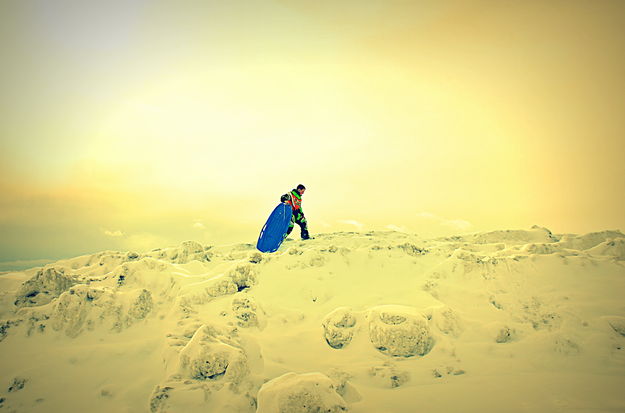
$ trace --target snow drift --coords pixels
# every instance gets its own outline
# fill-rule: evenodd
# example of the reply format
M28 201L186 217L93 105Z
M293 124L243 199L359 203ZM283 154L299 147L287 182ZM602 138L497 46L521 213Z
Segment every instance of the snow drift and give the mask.
M260 254L252 244L216 246L187 241L178 246L144 252L104 251L0 276L0 344L2 363L0 405L9 411L256 412L414 412L417 406L425 411L506 411L625 410L625 300L625 235L618 231L602 231L582 235L554 233L537 225L528 230L506 230L431 239L398 232L350 232L322 234L307 242L287 240L276 254Z

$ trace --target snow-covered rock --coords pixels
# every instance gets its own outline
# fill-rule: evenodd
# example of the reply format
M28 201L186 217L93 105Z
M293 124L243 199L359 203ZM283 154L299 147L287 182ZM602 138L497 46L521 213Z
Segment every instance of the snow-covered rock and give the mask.
M319 372L299 374L290 372L273 379L263 385L258 393L258 406L257 413L310 413L315 412L336 413L349 411L346 403L338 393L331 379L325 375Z

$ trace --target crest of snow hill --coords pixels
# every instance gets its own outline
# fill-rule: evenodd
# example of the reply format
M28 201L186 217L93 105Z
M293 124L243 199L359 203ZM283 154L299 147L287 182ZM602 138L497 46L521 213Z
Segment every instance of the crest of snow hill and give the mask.
M298 296L290 286L271 277L279 269L293 273L301 281L305 273L336 262L335 268L352 268L367 258L379 257L383 263L399 261L418 266L422 260L432 259L431 266L424 266L421 290L431 300L424 307L382 302L363 306L348 302L327 311L318 318L319 340L329 352L349 352L351 347L363 348L388 359L382 364L372 365L369 370L371 382L390 388L402 386L411 379L409 371L398 367L396 360L425 360L438 346L449 348L465 331L467 322L460 313L445 303L445 297L452 297L445 280L473 275L483 282L493 281L497 276L497 265L515 266L539 256L551 255L560 259L607 260L622 264L625 259L625 235L618 231L603 231L583 235L551 233L548 229L536 226L528 230L507 230L431 239L395 232L342 233L322 234L306 244L288 240L276 254L260 254L249 244L230 246L206 246L188 240L179 246L140 253L107 251L60 261L29 272L33 275L15 291L12 313L0 326L0 341L12 334L23 334L32 337L42 334L61 334L77 340L93 331L119 333L138 324L173 319L177 329L166 335L163 355L165 375L150 395L146 395L146 404L152 412L181 411L294 412L344 412L361 398L346 368L304 373L289 372L273 377L265 376L263 349L254 336L274 322L263 308L273 303L260 302L253 292L266 284L305 300L307 305L323 305L332 301L331 293L322 289ZM557 333L564 316L535 297L520 302L512 294L493 289L487 304L492 311L509 312L509 322L489 325L493 342L502 344L521 340L527 331L539 330ZM607 314L602 318L616 335L625 337L625 317L621 314ZM568 337L555 336L554 345L557 351L569 354L580 352L581 347ZM432 371L433 378L465 374L464 370L449 366L440 366ZM397 274L398 280L414 280L414 274Z

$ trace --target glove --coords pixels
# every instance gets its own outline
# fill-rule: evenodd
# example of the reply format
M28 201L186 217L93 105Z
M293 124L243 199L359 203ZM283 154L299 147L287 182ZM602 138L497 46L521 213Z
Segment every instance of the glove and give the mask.
M285 202L289 200L289 195L287 194L285 194L281 196L281 200L279 201L284 202Z

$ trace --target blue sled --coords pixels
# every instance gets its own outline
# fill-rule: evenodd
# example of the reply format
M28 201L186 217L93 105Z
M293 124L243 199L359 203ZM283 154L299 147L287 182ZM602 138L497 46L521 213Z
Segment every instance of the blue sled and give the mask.
M291 220L292 210L290 205L281 203L275 207L261 231L257 243L257 249L263 252L276 252L284 240Z

